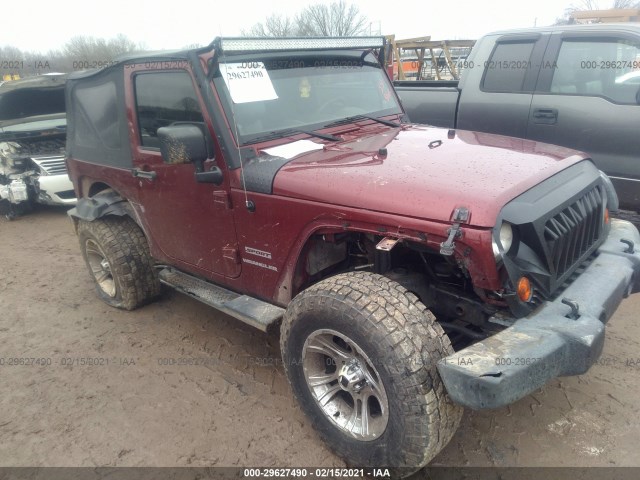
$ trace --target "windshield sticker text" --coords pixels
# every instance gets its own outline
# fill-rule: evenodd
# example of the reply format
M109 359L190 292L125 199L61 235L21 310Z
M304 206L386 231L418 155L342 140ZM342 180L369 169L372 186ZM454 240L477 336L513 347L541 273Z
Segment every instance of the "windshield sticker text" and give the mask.
M275 91L267 70L262 62L246 62L242 63L229 63L220 65L221 74L228 89L234 104L277 99L278 97Z

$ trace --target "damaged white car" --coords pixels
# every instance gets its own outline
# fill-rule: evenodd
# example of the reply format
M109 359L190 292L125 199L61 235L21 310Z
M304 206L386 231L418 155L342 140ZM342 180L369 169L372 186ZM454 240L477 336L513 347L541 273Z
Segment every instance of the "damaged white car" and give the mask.
M73 206L76 202L73 186L67 175L65 160L66 126L64 87L66 75L56 74L36 77L3 83L0 87L0 206L8 218L12 219L31 210L34 204L65 205Z

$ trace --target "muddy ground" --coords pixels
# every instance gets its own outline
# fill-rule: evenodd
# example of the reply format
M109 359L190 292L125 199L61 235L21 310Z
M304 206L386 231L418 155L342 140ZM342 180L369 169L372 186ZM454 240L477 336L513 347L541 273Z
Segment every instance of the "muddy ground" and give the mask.
M49 208L11 222L0 218L0 364L0 432L0 466L340 466L344 463L322 444L293 399L281 365L277 334L266 335L180 294L170 291L159 302L134 312L122 312L104 305L95 295L65 210ZM609 324L602 361L583 376L559 379L509 407L494 411L466 412L461 427L451 442L434 461L434 465L508 466L640 466L637 443L640 438L640 294L625 301ZM8 365L17 359L40 358L39 365Z

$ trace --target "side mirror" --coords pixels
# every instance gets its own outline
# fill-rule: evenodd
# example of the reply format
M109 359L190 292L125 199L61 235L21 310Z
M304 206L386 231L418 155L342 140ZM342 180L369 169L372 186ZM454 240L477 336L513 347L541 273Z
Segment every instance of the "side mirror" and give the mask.
M198 126L181 124L158 128L157 132L161 153L165 162L173 164L195 163L197 172L203 172L203 164L207 157L207 149L204 135Z
M223 180L223 174L220 168L216 166L211 167L210 171L204 171L204 161L208 158L207 149L205 138L201 129L194 125L182 124L159 128L157 131L162 157L168 163L173 164L194 163L196 172L195 177L197 182L202 183L212 183L219 186Z
M195 175L196 181L199 183L211 183L216 185L220 185L223 180L223 174L221 169L216 166L212 166L209 171L204 171L196 172Z

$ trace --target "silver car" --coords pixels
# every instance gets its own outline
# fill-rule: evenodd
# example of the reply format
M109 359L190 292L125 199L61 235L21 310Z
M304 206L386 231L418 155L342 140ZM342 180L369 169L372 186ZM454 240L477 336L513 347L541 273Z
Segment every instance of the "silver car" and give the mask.
M7 82L0 85L0 200L9 219L29 211L34 204L65 205L73 206L76 202L73 186L68 177L65 163L66 119L64 97L64 86L66 75L54 74Z

